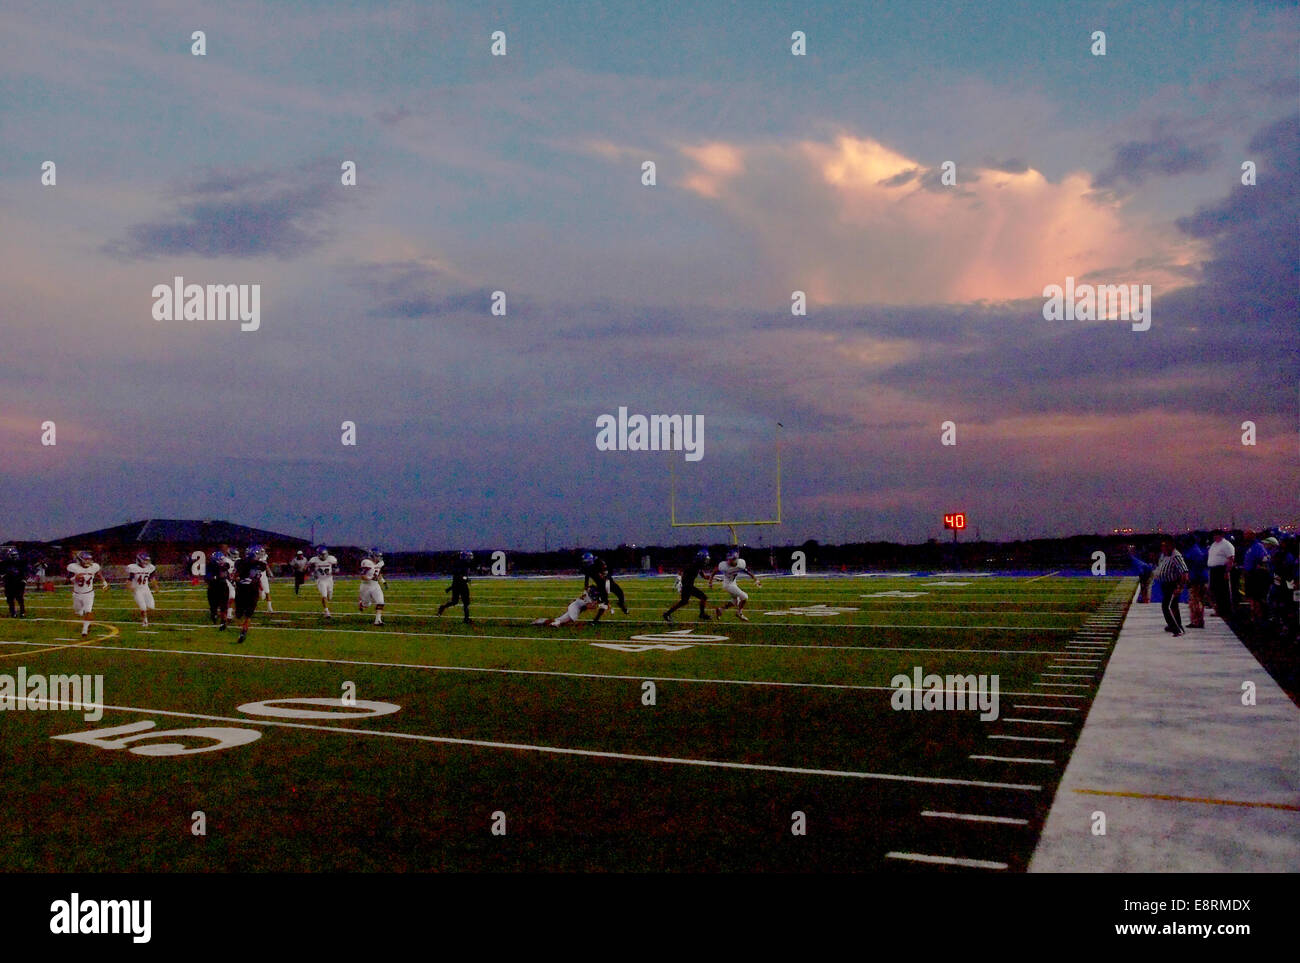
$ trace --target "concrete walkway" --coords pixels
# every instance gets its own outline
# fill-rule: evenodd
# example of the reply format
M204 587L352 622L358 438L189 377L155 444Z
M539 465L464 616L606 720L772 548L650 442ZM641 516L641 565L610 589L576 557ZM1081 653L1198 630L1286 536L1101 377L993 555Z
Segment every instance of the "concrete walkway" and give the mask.
M1166 632L1159 605L1134 603L1129 610L1097 695L1065 773L1028 871L1034 872L1300 872L1300 712L1220 619L1207 615L1205 629L1190 629L1179 639ZM1244 681L1255 684L1255 706L1242 705ZM1093 835L1095 812L1105 813L1105 835Z

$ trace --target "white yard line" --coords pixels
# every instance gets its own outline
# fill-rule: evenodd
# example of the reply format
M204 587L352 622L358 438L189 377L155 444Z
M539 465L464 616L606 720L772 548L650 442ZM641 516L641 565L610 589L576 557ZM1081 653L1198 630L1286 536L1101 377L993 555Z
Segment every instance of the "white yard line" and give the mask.
M489 667L455 666L361 660L261 655L241 652L178 650L121 646L81 645L77 649L143 653L151 655L177 655L264 661L394 668L450 672L457 672L634 681L675 682L722 685L746 685L750 686L893 692L897 687L868 685L685 677L668 677L646 674L630 675ZM0 641L0 645L40 646L46 643ZM1038 696L1036 692L1003 692L1008 696ZM956 694L961 690L939 689L933 691Z
M927 811L920 812L922 817L951 819L975 822L982 822L1013 825L1028 825L1028 819L977 814L958 813L939 811Z
M91 704L79 702L46 700L46 704L55 704L71 709L98 709L204 720L258 727L264 726L452 745L674 765L874 780L1038 792L1042 787L1037 785L850 770L837 770L625 753L520 743L502 742L348 727L279 721L262 718L233 717L142 707ZM17 697L9 697L6 701L17 701Z
M886 858L898 859L918 862L997 870L1003 870L1009 868L1007 863L985 860L952 857L948 856L923 854L895 851L886 854Z

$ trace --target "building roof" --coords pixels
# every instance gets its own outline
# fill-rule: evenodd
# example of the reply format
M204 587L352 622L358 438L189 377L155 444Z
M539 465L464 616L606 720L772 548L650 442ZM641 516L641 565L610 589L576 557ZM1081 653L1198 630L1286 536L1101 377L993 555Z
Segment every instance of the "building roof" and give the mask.
M195 543L217 544L224 543L241 544L271 542L309 544L307 539L241 525L222 520L148 519L51 540L46 544L85 543L190 544Z

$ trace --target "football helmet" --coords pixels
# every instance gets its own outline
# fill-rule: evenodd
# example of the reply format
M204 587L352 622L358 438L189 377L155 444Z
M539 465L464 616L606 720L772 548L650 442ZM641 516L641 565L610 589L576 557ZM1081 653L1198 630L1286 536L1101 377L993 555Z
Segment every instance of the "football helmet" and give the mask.
M149 553L141 551L136 555L136 563L142 567L151 564L151 559Z
M76 561L84 566L90 565L94 560L92 551L79 551L76 556Z
M594 554L590 552L587 552L583 554L581 559L583 564L588 566L593 564L595 562L595 558Z

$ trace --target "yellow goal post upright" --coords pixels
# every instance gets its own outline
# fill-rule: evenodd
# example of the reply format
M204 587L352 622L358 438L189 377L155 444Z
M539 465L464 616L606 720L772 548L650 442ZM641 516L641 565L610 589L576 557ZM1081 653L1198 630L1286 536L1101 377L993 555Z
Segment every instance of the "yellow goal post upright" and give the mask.
M702 521L679 522L676 515L675 504L675 460L670 462L670 523L672 528L690 528L721 527L729 530L733 547L739 545L737 527L774 526L782 524L781 481L781 446L779 432L776 444L775 472L776 490L775 488L776 513L775 518L754 520ZM777 429L783 428L782 424L778 422Z

